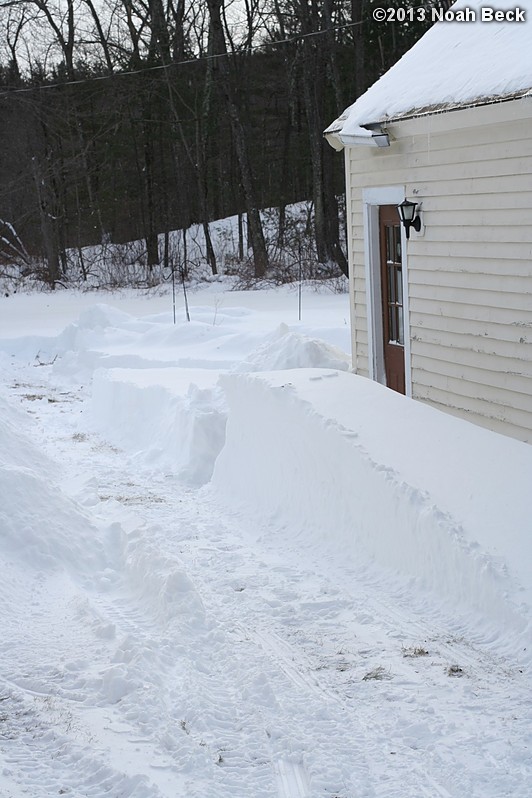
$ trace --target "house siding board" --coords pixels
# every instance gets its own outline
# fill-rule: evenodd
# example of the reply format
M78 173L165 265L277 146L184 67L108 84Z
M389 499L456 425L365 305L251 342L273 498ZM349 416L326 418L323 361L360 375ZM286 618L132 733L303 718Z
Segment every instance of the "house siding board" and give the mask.
M368 338L367 331L367 312L366 308L361 304L359 304L354 307L355 313L354 318L355 318L357 334L357 340L367 343Z
M521 362L510 358L503 368L496 370L493 366L497 359L480 353L466 350L457 350L450 347L435 347L419 341L414 341L412 347L412 371L423 370L436 376L457 378L465 383L474 383L484 396L485 389L492 388L523 394L526 398L526 405L524 409L532 410L531 405L532 377L529 371L523 371Z
M532 433L528 426L528 414L514 416L515 411L509 410L505 412L497 405L487 402L479 409L479 400L466 397L461 393L455 394L450 392L446 393L439 390L435 391L429 387L419 385L414 398L429 403L437 408L467 420L472 421L500 433L509 435L527 443L532 443Z
M416 333L413 340L430 346L435 345L442 348L442 341L445 341L446 346L454 350L463 350L469 353L478 354L482 358L489 358L500 357L510 362L520 363L520 373L532 376L532 343L523 339L515 341L501 340L481 334L468 332L461 332L454 329L437 330L424 327L422 331Z
M466 406L470 410L474 410L474 401L483 409L483 415L505 418L512 410L517 414L523 414L529 422L529 407L523 405L523 399L524 395L509 388L505 389L509 400L504 406L497 402L495 398L501 385L483 385L479 382L467 381L462 380L458 374L442 374L432 370L432 363L428 358L418 360L415 396L419 396L423 390L431 389L434 400L440 402L447 394L455 396L451 404L455 406ZM467 398L467 405L457 404L456 397ZM484 375L478 370L479 381ZM520 421L526 420L522 417Z
M411 326L419 330L418 337L426 339L426 332L442 335L449 333L457 333L461 335L471 335L474 340L485 342L485 346L491 346L498 342L517 344L527 343L532 345L532 324L528 330L518 324L504 323L499 323L495 321L482 319L476 321L481 322L473 325L472 321L467 314L461 318L456 314L452 317L445 313L436 316L422 312L411 311Z
M532 321L532 312L531 307L532 295L523 285L523 292L496 291L474 287L469 288L440 285L437 290L437 296L440 301L459 304L476 305L481 305L488 308L493 307L501 307L517 311L517 317L524 321ZM435 286L418 283L411 283L411 291L410 296L420 299L432 299L435 295ZM484 279L485 275L478 275L479 282ZM527 282L523 278L523 283Z
M367 351L367 348L368 341L367 338L367 334L365 330L360 330L359 333L359 341L360 345L365 347Z
M465 218L464 214L471 210L475 214L481 211L494 211L495 223L506 223L506 211L512 211L509 215L511 222L515 223L516 218L513 214L517 211L517 217L520 221L526 216L528 208L532 207L532 189L514 193L478 193L474 195L467 194L459 195L433 196L433 205L440 211L454 211L469 224L477 219Z
M503 407L493 402L478 396L468 396L458 384L455 390L436 388L432 386L424 386L420 384L417 389L415 399L428 400L444 407L448 407L467 412L470 419L475 416L480 416L486 420L495 419L502 423L506 422L512 425L514 429L520 431L517 437L528 442L532 441L532 433L527 426L529 418L528 412L507 406Z
M522 312L511 308L501 307L472 306L465 303L444 302L440 299L410 298L410 314L420 313L432 316L436 325L439 319L443 317L450 320L454 319L470 321L473 325L472 329L478 330L482 327L477 322L482 324L486 322L519 328L529 341L532 333L532 321L524 316Z
M532 260L525 259L519 260L508 258L509 249L507 248L505 258L477 257L469 257L466 262L461 258L456 258L428 256L422 258L418 256L411 258L410 268L423 272L428 270L433 271L445 271L449 273L460 272L471 275L471 280L475 282L479 274L493 275L504 274L512 275L529 279L532 275Z
M442 202L438 208L433 207L433 228L443 235L446 229L459 227L463 229L463 233L470 231L472 226L482 225L488 231L493 227L501 236L500 241L508 240L503 238L504 233L507 229L511 236L511 240L524 241L532 241L531 232L524 227L527 221L527 215L521 199L518 207L504 208L480 208L478 201L475 207L457 209L453 208L445 208ZM438 218L434 212L442 215ZM520 234L516 239L516 233Z
M463 153L461 162L457 163L449 161L443 161L440 165L427 158L427 162L423 163L421 158L412 159L408 166L411 175L416 181L419 173L423 171L423 180L428 183L437 181L445 193L445 184L459 182L466 185L469 181L485 178L512 178L522 173L520 168L525 162L525 158L506 158L502 161L468 161L467 153ZM445 175L445 181L441 180L443 171Z
M348 151L352 243L355 295L355 323L353 331L353 364L358 373L369 374L365 275L362 192L364 187L404 186L406 196L421 201L426 232L421 237L413 234L408 247L409 315L412 350L411 355L412 395L521 439L532 439L532 136L532 102L517 108L469 109L433 119L411 120L389 126L393 146L382 150L352 147Z
M498 295L493 299L491 304L499 305L498 299L501 294L511 294L516 293L521 295L523 290L523 278L532 278L532 273L520 275L505 272L495 273L482 269L482 264L477 264L478 268L472 275L464 265L460 270L448 268L446 263L442 263L440 268L412 270L412 275L421 283L426 286L432 286L438 288L438 293L441 288L459 289L466 292L478 290L476 284L482 281L482 290L488 292L494 292ZM532 293L524 294L523 306L526 308L532 300ZM461 265L456 260L453 265Z
M496 176L483 176L481 186L477 185L472 177L465 177L463 170L455 181L447 181L444 197L460 197L470 195L476 199L477 191L482 195L494 195L495 202L499 196L512 193L523 194L530 193L530 173L508 174ZM436 177L433 181L424 182L423 189L423 197L427 199L433 197L437 199L443 198L440 192L441 184ZM446 174L448 170L443 170Z
M427 233L426 239L420 239L415 246L415 255L412 253L412 258L424 258L427 263L429 259L438 257L442 258L465 259L494 259L502 261L508 261L515 259L528 262L532 255L532 244L525 242L514 242L510 253L507 243L492 242L487 245L483 244L482 236L484 228L480 225L477 229L479 234L479 241L458 241L455 229L455 239L451 241L441 241L435 240L435 234L433 229L430 238ZM425 213L424 217L427 228L430 223L429 215Z
M467 397L468 402L473 401L486 404L486 412L494 413L494 408L500 407L497 403L498 389L490 385L484 386L481 394L477 384L472 382L466 382L456 377L437 374L431 374L429 379L423 379L426 373L420 368L416 385L416 394L420 394L425 390L437 391L439 395L444 393L453 398L451 403L456 406L456 397ZM516 411L522 421L524 412L528 417L529 409L524 394L507 390L507 402L504 408L504 417L508 417L510 411ZM495 418L498 413L495 409ZM471 409L470 403L467 409Z
M440 217L431 230L431 237L437 238L442 242L455 243L457 228L460 228L460 243L466 244L473 243L478 248L478 228L482 229L483 256L489 253L489 249L484 245L493 244L499 247L506 244L522 244L525 252L530 250L532 246L532 239L531 230L517 223L504 225L488 221L480 223L474 219L475 214L471 214L469 224L457 214L455 223L453 225L453 219L448 217L446 211L440 211ZM437 218L437 211L432 211L433 219Z
M418 396L417 399L428 403L437 409L441 410L455 416L477 424L490 430L504 435L513 437L526 443L532 443L532 434L521 426L513 424L506 419L502 420L497 418L484 416L465 409L454 407L450 404L444 405L436 401L429 396Z

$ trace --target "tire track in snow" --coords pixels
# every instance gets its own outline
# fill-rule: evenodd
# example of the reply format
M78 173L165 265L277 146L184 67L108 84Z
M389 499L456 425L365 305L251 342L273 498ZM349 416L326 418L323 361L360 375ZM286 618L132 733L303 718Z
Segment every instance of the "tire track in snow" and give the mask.
M511 665L501 657L494 656L483 641L471 640L471 626L467 626L465 620L460 632L452 628L456 615L446 617L447 608L430 605L427 598L424 604L417 601L413 603L411 593L398 595L396 601L391 601L380 583L370 580L366 587L364 598L364 613L370 623L374 618L382 628L385 635L391 641L395 640L405 648L426 645L430 661L441 660L443 666L456 664L468 669L471 675L480 677L488 671L506 679L512 670ZM520 672L516 662L513 667L515 673Z
M330 621L330 630L344 626L344 639L349 625L346 619L360 617L360 605L364 610L364 622L372 634L377 627L386 649L384 653L381 645L368 649L371 657L394 654L395 662L400 666L391 682L361 682L360 659L357 666L359 677L339 684L337 672L324 682L316 677L314 664L307 658L309 628L302 637L307 643L302 649L293 625L283 627L283 634L290 636L290 644L274 631L254 628L253 606L247 614L247 636L258 643L291 681L294 687L323 698L327 693L342 703L357 702L357 716L367 732L366 745L371 769L395 774L395 783L402 783L409 793L429 798L455 798L459 780L465 775L460 748L463 744L468 751L468 733L461 734L455 718L470 695L472 704L485 698L489 685L482 672L491 661L490 655L474 649L465 641L456 640L439 647L435 663L433 651L430 656L408 659L402 651L407 640L413 643L435 639L439 642L452 637L444 631L446 619L442 613L435 617L434 609L424 625L416 615L402 610L403 602L395 606L392 597L381 598L379 588L369 580L366 585L360 582L343 618ZM444 672L447 655L449 663L458 660L472 664L471 682L467 673L463 681L450 679ZM381 798L396 798L395 788L383 784L377 793L358 791L352 795L377 795ZM436 741L448 734L457 741L458 749L455 753L448 745L442 754ZM441 686L443 682L452 707L441 704ZM247 590L237 594L241 614ZM283 590L270 583L267 592L282 594ZM498 663L495 677L505 676L502 664ZM412 704L412 688L421 695L419 701ZM476 693L478 676L484 684L479 697ZM420 701L425 693L430 700L426 709ZM397 751L398 733L405 738ZM407 671L414 671L420 675L413 680ZM434 749L429 757L424 751L425 746ZM468 785L474 795L474 776ZM238 584L238 575L232 571L234 584ZM309 618L308 613L300 624L307 625ZM247 561L243 558L245 568L249 569ZM303 600L294 598L295 605ZM463 661L459 655L460 651L464 652ZM352 728L345 734L354 734ZM425 765L418 765L421 758Z
M294 685L310 692L322 699L330 699L336 702L340 700L339 697L321 685L311 672L309 664L304 667L296 662L296 650L272 630L262 630L254 629L246 632L278 666Z
M273 763L277 781L279 798L309 798L310 794L310 786L306 770L302 764L285 759L280 759Z

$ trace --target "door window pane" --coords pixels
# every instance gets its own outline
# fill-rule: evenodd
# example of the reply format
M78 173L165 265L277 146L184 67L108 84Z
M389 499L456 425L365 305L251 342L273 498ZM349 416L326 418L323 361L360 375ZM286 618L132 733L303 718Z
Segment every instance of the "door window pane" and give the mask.
M396 268L396 300L398 304L403 305L403 298L402 275L402 269L400 266Z
M397 301L396 296L396 274L395 276L396 269L393 263L387 263L388 279L388 303L394 303Z

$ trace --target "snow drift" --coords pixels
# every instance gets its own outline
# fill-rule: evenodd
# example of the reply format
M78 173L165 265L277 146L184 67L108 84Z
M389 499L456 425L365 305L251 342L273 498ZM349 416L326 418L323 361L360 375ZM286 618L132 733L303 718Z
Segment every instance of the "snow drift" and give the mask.
M166 325L142 335L144 345L148 337L151 346L167 347L171 345L174 359L160 369L158 361L145 360L145 367L137 368L139 356L126 353L110 356L99 353L93 357L93 367L98 366L93 378L92 405L94 425L110 442L137 458L141 464L166 470L192 486L201 486L210 480L216 460L224 444L227 411L224 393L217 383L222 363L213 359L203 360L204 368L175 367L175 349L179 343L181 347L214 338L218 343L218 353L222 345L219 329L201 323L171 327ZM291 331L286 324L282 324L246 357L232 369L241 372L310 367L348 369L350 359L341 349L324 341ZM114 318L100 306L93 311L84 313L79 323ZM74 374L80 368L81 356L76 352L72 357ZM67 363L59 363L55 370L63 374L70 367ZM113 368L119 357L127 367ZM84 369L90 355L84 352ZM180 357L179 362L186 363L187 359Z
M67 566L77 573L83 573L93 576L105 567L105 559L97 530L76 504L65 495L55 480L56 466L32 444L30 419L0 397L0 558L7 557L19 559L35 567L53 570Z
M144 464L171 472L187 484L202 485L210 480L215 461L224 443L226 418L225 403L221 390L216 387L217 373L207 369L167 369L142 370L128 369L99 369L94 376L92 408L95 426L112 443L138 458Z
M229 404L226 444L216 463L213 481L225 497L248 504L256 512L286 527L302 548L326 544L341 559L359 563L371 558L379 564L414 577L443 597L523 632L530 620L530 559L532 448L495 434L394 393L380 385L354 375L325 370L300 370L271 373L226 376L220 379Z
M261 345L254 350L246 359L239 363L235 370L239 372L251 372L298 368L331 368L346 371L350 369L350 360L346 353L340 349L323 341L296 333L291 331L286 324L281 324L275 332Z

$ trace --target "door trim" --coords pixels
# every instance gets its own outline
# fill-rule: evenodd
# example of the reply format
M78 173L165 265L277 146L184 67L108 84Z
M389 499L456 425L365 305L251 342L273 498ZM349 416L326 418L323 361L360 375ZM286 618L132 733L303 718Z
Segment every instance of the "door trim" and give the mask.
M379 220L379 206L399 204L406 198L405 186L389 186L363 189L364 259L365 265L367 318L368 328L368 361L370 378L382 384L386 384L383 343L382 321L380 245ZM411 348L409 310L407 243L404 228L401 227L402 270L403 288L405 383L405 394L412 397L411 360Z

